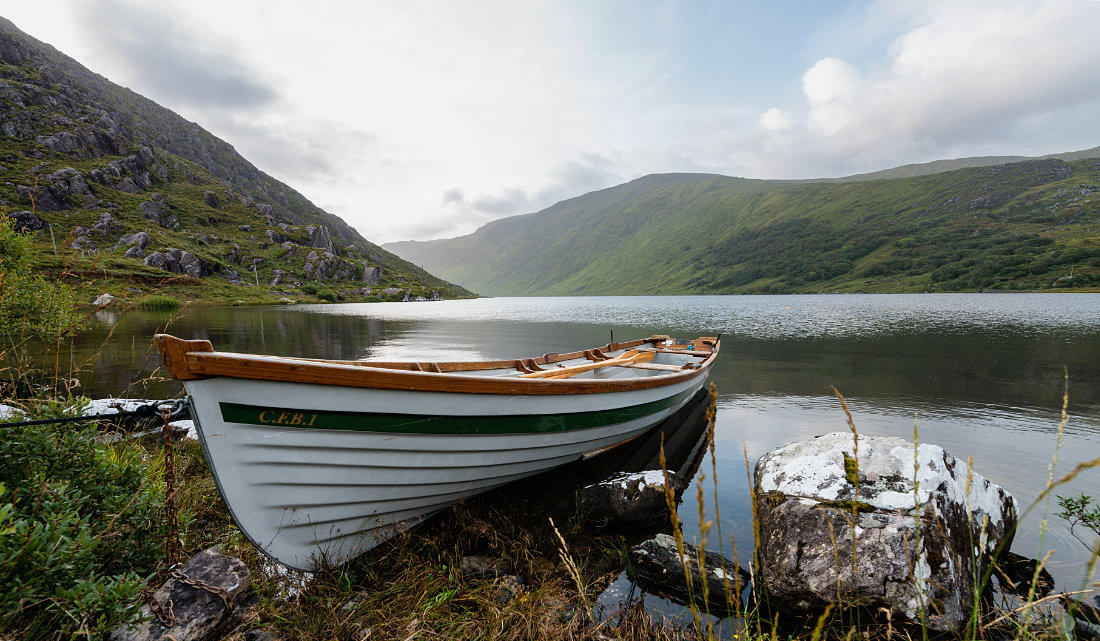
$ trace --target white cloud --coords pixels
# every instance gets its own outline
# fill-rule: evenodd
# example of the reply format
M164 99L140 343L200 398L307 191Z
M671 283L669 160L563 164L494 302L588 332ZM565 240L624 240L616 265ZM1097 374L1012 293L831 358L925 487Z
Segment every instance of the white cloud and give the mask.
M1072 128L1061 127L1061 139L1071 147L1050 149L1052 138L1031 140L1032 150L1012 146L1017 129L1030 131L1029 122L1064 112L1080 114L1079 106L1100 103L1100 42L1095 27L1100 27L1100 5L1094 2L1007 0L995 2L933 2L882 9L882 15L909 26L893 40L883 60L861 67L837 58L821 58L802 75L804 103L801 120L777 128L777 107L762 115L756 139L757 151L742 149L761 173L779 176L838 174L882 168L894 163L928 160L968 148L974 156L996 148L1001 153L1039 153L1095 146L1098 129L1082 122L1076 147ZM765 159L764 148L773 151Z
M794 126L795 122L793 115L789 112L778 108L773 107L764 112L760 119L759 125L762 129L779 132L791 130Z

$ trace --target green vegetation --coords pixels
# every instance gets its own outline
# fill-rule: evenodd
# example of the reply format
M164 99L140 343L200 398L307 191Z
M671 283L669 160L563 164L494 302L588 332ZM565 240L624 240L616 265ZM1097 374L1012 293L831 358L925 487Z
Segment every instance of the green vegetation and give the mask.
M172 311L180 309L184 304L178 299L170 296L160 294L156 294L147 297L139 301L138 305L143 308L147 309L166 310Z
M1100 160L1088 158L1070 161L1052 159L964 169L924 176L851 182L806 182L749 180L710 175L655 175L559 203L539 213L494 221L468 236L443 241L396 243L386 246L432 271L484 294L497 295L790 293L794 292L880 292L1087 289L1100 288Z
M1058 503L1061 510L1058 514L1060 518L1064 519L1070 523L1071 534L1090 549L1095 550L1100 546L1100 505L1093 505L1091 496L1081 494L1076 497L1066 497L1058 496ZM1079 535L1074 529L1079 525L1092 531L1098 538L1090 544Z
M44 357L49 352L37 350L43 345L52 346L54 354L58 354L61 340L82 328L84 317L78 313L73 291L65 284L49 279L32 270L33 243L27 237L15 231L11 220L0 210L0 363L5 363L0 384L0 391L13 396L33 395L52 381L54 390L59 379L51 374L54 365Z
M0 570L0 631L29 639L80 636L100 638L116 623L130 619L141 605L140 597L159 561L164 539L163 516L163 488L159 480L160 462L132 446L112 446L96 441L99 431L95 423L7 427L0 429ZM30 419L51 418L75 414L85 403L83 398L38 403L27 412Z

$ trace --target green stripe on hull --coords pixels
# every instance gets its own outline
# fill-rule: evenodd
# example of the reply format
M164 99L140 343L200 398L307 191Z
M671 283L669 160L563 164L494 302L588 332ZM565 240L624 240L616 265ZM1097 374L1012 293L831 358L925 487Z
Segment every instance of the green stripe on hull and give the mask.
M232 423L281 427L414 434L484 434L488 435L563 432L623 423L648 416L677 405L696 391L691 389L661 400L623 408L585 412L550 415L457 416L357 412L340 412L277 408L231 403L219 403L223 420Z

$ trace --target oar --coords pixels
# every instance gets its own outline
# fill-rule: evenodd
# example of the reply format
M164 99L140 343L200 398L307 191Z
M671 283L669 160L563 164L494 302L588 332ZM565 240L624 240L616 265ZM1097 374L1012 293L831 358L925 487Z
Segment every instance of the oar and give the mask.
M654 359L655 351L629 351L618 357L606 360L547 370L520 375L521 378L547 378L554 379L570 377L576 374L604 367L630 364L648 361Z

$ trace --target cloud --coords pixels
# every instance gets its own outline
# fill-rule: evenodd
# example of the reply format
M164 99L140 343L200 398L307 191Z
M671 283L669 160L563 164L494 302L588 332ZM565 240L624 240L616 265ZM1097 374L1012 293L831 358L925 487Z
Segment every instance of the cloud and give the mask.
M746 165L776 177L820 175L826 167L838 174L948 156L955 150L1007 147L1017 133L1038 119L1050 121L1058 114L1076 114L1086 131L1096 129L1084 122L1082 105L1100 105L1100 40L1092 29L1080 29L1080 24L1097 23L1099 3L1020 0L992 2L934 2L879 9L879 17L908 25L891 43L883 60L859 65L834 57L819 58L802 76L803 106L792 110L774 107L765 111L749 144L732 151Z
M203 109L251 109L273 102L279 96L276 90L257 79L261 76L233 54L231 45L211 34L188 28L180 15L158 12L155 5L124 0L105 0L101 2L76 4L73 9L79 12L83 36L91 41L97 52L126 77L114 80L143 88L142 92L160 102Z

